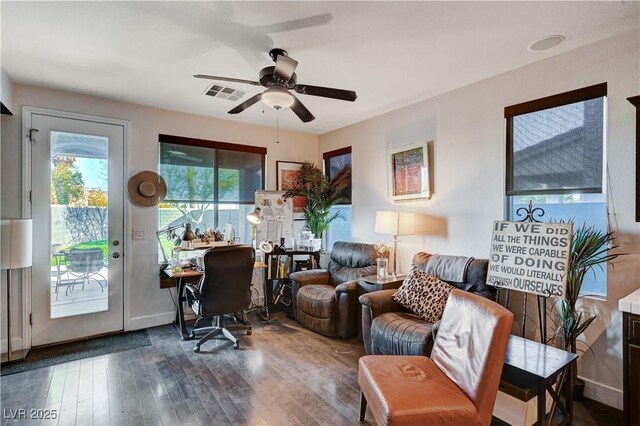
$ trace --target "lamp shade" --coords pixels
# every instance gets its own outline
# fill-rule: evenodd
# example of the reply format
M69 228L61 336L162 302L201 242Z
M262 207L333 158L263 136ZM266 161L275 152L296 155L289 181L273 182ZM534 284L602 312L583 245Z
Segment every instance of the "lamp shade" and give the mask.
M413 213L409 213L393 211L376 211L375 232L378 233L397 236L404 235L411 235L416 233L416 215Z
M257 206L254 211L246 216L247 220L253 225L256 225L261 223L261 217L260 212L261 214L261 209Z
M32 266L32 219L1 219L0 224L1 252L0 261L2 269L18 269Z
M186 223L185 225L185 229L181 237L182 242L183 241L191 241L195 240L196 237L194 231L193 233L192 227L190 223Z

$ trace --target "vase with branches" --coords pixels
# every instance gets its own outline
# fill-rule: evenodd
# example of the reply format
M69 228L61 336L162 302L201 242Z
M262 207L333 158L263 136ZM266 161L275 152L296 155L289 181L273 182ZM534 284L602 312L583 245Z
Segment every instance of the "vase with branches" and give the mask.
M321 238L323 233L335 219L345 219L343 212L331 212L331 207L342 201L346 200L351 189L351 165L345 165L330 179L323 174L321 170L312 163L307 161L302 164L296 180L293 184L293 187L286 192L285 198L300 196L306 198L307 204L303 212L303 216L306 222L306 228L314 234L317 238Z

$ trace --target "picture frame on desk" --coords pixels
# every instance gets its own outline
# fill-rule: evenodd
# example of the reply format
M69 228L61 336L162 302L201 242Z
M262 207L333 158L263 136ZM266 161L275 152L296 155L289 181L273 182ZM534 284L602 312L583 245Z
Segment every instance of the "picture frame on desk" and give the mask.
M303 163L302 162L280 161L276 161L277 185L277 191L286 191L293 188L296 181L299 179L300 169ZM293 214L294 220L304 220L303 213L307 203L306 197L294 196L292 200L293 204Z

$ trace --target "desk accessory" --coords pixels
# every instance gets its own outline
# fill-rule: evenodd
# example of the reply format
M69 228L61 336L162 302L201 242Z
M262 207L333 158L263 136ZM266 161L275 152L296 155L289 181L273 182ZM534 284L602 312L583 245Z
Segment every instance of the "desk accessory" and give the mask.
M261 214L261 209L258 207L256 207L253 212L247 215L246 218L252 225L252 246L257 249L257 226L261 223L262 219Z

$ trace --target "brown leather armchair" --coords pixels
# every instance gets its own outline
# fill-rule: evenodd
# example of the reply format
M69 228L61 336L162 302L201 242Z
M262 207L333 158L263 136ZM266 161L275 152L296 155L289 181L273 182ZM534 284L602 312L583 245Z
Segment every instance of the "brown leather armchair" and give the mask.
M514 315L501 305L474 294L456 289L449 296L430 358L422 356L370 355L360 358L358 377L361 393L360 421L364 421L367 403L378 425L490 425Z
M430 355L433 343L434 324L427 322L415 315L392 298L396 290L382 290L361 295L359 299L362 306L362 325L364 346L366 354L389 355ZM445 281L457 288L466 291L479 295L491 300L496 300L496 288L486 285L488 259L473 259L468 266L463 282ZM413 263L422 270L426 270L433 256L429 253L419 252L413 257Z
M376 251L373 245L368 244L344 242L336 242L333 247L327 270L313 270L296 272L290 275L292 282L293 298L295 305L296 318L300 324L316 332L329 337L349 338L357 333L358 307L358 289L357 278L376 274Z

